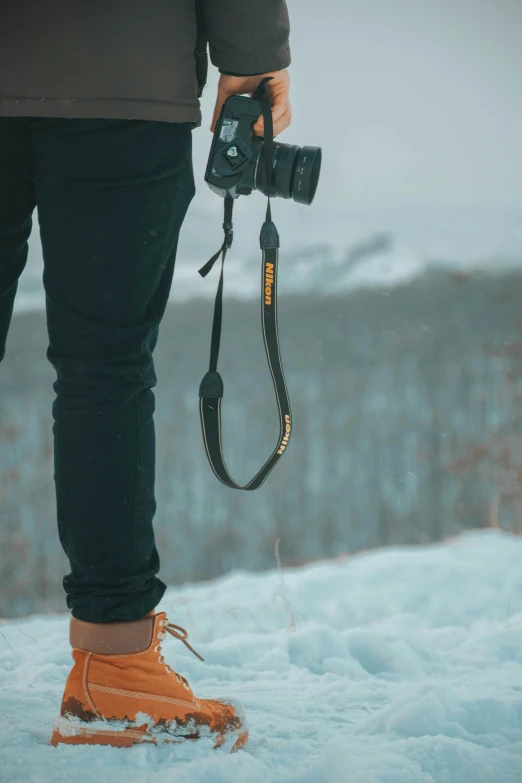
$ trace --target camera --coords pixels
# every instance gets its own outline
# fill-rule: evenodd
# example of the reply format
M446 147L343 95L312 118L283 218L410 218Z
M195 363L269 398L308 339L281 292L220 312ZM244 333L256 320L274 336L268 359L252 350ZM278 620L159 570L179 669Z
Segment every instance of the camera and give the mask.
M257 190L268 196L275 197L291 199L298 203L310 205L315 197L321 166L321 147L301 146L273 142L272 182L267 182L264 139L254 134L253 126L262 112L261 104L256 100L247 96L233 95L224 102L215 130L204 179L212 190L225 199L227 195L235 199L240 195L250 195L253 190Z
M277 306L277 281L280 241L278 231L272 219L270 197L290 198L299 203L310 205L315 197L321 166L322 148L276 143L273 138L273 120L271 107L264 93L266 84L274 78L267 76L262 79L251 98L238 95L231 96L224 102L216 127L204 178L212 190L224 199L224 240L221 247L198 272L203 278L208 274L218 258L222 257L221 273L214 308L209 369L200 384L200 415L203 437L208 459L215 474L223 484L234 489L253 490L261 486L287 448L292 430L292 420L289 397L282 367L278 331ZM258 190L268 197L265 221L262 226L259 239L262 253L261 294L261 314L264 343L278 404L280 427L278 443L272 454L250 482L243 486L234 482L225 464L222 449L221 424L221 406L224 390L222 377L217 370L221 336L223 304L223 279L225 256L233 241L233 200L242 195L250 195L253 190ZM254 134L253 127L261 113L264 119L265 135L263 139Z

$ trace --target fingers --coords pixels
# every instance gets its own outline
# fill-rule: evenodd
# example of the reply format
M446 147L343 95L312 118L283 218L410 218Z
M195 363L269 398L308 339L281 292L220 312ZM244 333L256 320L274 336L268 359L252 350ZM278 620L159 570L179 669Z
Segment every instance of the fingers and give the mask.
M276 78L267 84L267 92L272 108L272 117L275 137L290 125L292 116L289 98L289 77L287 71L282 71L276 74ZM254 133L260 136L264 136L264 119L262 114L258 119L254 126Z
M237 94L247 94L251 95L256 88L259 77L234 77L221 74L218 85L217 96L210 129L213 134L215 127L220 115L222 107L227 98Z
M219 117L221 109L220 105L218 109L218 105L216 102L216 106L214 110L212 121L210 128L210 132L214 133L217 121Z
M271 105L274 133L274 137L284 131L291 123L292 115L290 103L288 98L290 80L287 69L267 74L273 79L267 83L266 95ZM219 81L216 101L211 124L210 131L214 133L224 103L229 96L237 94L247 94L251 97L263 77L259 76L251 77L234 77L222 74ZM264 122L262 114L254 125L254 133L259 136L264 136Z
M286 102L281 111L276 113L276 107L272 107L273 133L274 137L281 133L290 126L292 118L292 113L290 103ZM262 114L253 127L255 135L263 137L264 135L264 118Z
M220 115L222 107L225 101L229 96L226 92L218 88L217 98L216 101L211 125L210 129L212 133L215 131L215 127Z

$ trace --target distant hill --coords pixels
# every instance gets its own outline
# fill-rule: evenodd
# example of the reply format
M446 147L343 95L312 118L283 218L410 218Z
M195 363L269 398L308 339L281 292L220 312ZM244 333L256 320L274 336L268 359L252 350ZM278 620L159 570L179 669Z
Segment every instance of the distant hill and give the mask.
M164 580L170 583L211 578L238 566L254 570L274 566L274 541L281 537L281 558L286 565L381 545L439 540L464 528L497 525L522 531L522 448L520 444L522 385L522 274L448 273L438 270L393 287L376 287L338 294L283 296L279 305L281 349L292 406L294 433L287 453L261 490L241 493L222 486L210 470L203 447L198 414L198 385L207 368L213 307L209 299L193 299L167 308L156 352L157 511L156 528ZM64 607L61 580L68 567L56 531L52 446L53 370L45 357L47 338L44 312L34 311L14 316L0 375L0 616ZM277 408L263 346L257 302L226 299L220 367L224 380L223 424L225 460L238 482L247 482L270 454L277 438Z

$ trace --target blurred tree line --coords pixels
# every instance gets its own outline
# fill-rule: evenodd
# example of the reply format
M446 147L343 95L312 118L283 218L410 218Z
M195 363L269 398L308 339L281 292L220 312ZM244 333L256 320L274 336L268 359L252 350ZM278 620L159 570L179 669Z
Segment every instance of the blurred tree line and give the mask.
M213 303L203 299L168 306L155 353L157 466L155 527L163 580L171 584L214 578L234 568L255 570L275 567L274 542L278 537L283 567L379 546L433 542L467 528L498 526L518 533L522 532L522 352L521 275L455 274L433 272L401 287L366 289L340 295L279 297L281 351L293 413L293 433L289 448L262 488L250 493L228 489L216 479L207 461L199 423L198 386L208 366ZM47 337L44 312L24 312L13 319L4 362L0 366L0 614L6 617L37 611L65 610L62 577L69 569L57 536L53 472L52 415L54 371L45 356ZM225 389L222 411L224 454L230 472L238 483L247 483L273 450L278 436L277 404L264 352L258 302L226 299L219 366Z

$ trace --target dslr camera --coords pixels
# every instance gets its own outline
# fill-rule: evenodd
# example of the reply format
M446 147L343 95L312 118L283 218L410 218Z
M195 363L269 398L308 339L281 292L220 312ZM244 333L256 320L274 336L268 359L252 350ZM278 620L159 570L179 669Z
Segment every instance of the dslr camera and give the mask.
M224 198L228 195L235 199L240 195L250 195L253 190L258 190L268 197L270 188L270 197L290 198L298 203L310 205L314 199L321 167L321 147L301 146L273 142L272 183L267 182L264 139L254 134L253 126L261 114L262 107L258 101L247 96L235 95L229 97L223 105L215 130L204 179L215 193Z
M310 205L314 199L320 172L322 152L319 147L302 147L274 142L271 108L263 93L266 84L273 77L264 77L251 97L232 95L224 102L216 127L204 179L212 190L224 199L224 241L219 251L198 271L203 278L207 275L218 258L222 256L221 274L215 301L209 370L200 384L200 417L207 457L216 476L227 487L251 491L261 486L287 448L292 429L290 402L281 362L277 315L277 281L279 250L279 236L271 215L270 197L290 198L299 203ZM221 432L221 401L223 397L223 380L217 369L221 335L223 300L223 276L225 256L233 241L233 225L232 221L234 200L241 195L250 195L253 190L258 190L268 197L266 217L260 232L260 246L262 250L261 299L262 328L267 359L271 372L279 410L280 434L275 450L251 481L242 486L233 481L224 462ZM261 113L264 117L265 138L254 135L253 126Z

